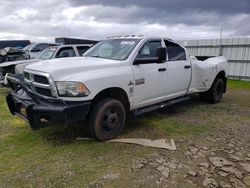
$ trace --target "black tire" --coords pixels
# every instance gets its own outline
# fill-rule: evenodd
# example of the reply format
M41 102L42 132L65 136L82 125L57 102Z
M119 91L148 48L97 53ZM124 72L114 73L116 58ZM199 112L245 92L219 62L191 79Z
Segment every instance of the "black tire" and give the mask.
M114 138L119 135L124 128L125 124L126 115L126 111L123 104L119 101L115 99L108 98L100 101L95 104L92 109L90 113L89 120L89 129L92 136L93 137L98 140L103 141L109 140Z
M216 78L212 86L205 94L206 101L213 104L220 102L221 99L223 95L225 89L225 85L223 79L219 78Z

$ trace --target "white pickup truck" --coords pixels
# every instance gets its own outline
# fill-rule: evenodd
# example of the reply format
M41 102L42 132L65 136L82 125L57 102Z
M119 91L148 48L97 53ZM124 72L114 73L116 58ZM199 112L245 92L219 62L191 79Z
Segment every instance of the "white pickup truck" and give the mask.
M83 57L55 59L41 62L29 65L25 68L24 73L25 81L23 82L12 76L8 75L7 79L13 90L7 97L7 101L11 114L20 116L28 121L32 129L36 130L51 125L72 123L87 118L91 134L95 138L102 141L111 139L117 136L123 129L125 125L126 115L129 112L139 114L167 106L188 99L190 94L196 93L200 93L201 98L211 103L215 103L219 102L226 91L226 84L227 82L226 71L227 60L222 56L209 58L203 61L199 61L194 57L189 57L185 48L167 38L155 38L134 36L113 37L102 41L87 51Z

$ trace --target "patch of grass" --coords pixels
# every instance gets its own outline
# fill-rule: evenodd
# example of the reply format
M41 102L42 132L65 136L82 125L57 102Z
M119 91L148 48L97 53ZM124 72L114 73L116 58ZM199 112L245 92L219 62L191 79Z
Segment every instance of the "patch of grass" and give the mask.
M234 80L228 80L228 88L233 89L250 89L250 81L246 81Z
M213 128L209 125L200 125L202 124L194 125L190 125L177 121L169 121L162 124L160 122L161 129L163 129L167 134L175 136L199 136L204 133L209 131Z

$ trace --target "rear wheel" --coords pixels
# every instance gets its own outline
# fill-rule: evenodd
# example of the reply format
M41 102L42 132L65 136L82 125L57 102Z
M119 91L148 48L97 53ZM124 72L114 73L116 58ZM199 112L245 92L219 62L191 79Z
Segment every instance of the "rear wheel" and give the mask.
M213 84L211 88L206 92L202 95L205 95L203 96L207 102L214 104L220 102L220 100L221 100L225 89L225 85L223 79L221 78L216 78L216 79Z
M121 131L122 131L125 125L126 112L124 107L122 103L119 101L115 99L108 98L100 101L96 104L93 107L91 113L90 111L89 123L89 127L91 135L98 140L103 141L109 140L114 138L119 135Z

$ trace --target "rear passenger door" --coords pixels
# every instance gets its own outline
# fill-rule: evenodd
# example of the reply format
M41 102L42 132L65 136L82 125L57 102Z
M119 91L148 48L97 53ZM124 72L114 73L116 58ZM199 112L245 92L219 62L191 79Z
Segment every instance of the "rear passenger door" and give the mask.
M185 95L188 89L190 83L191 77L191 65L190 61L187 60L185 49L178 44L175 43L167 40L164 40L167 50L167 64L168 70L167 89L167 93L168 97L173 98Z

